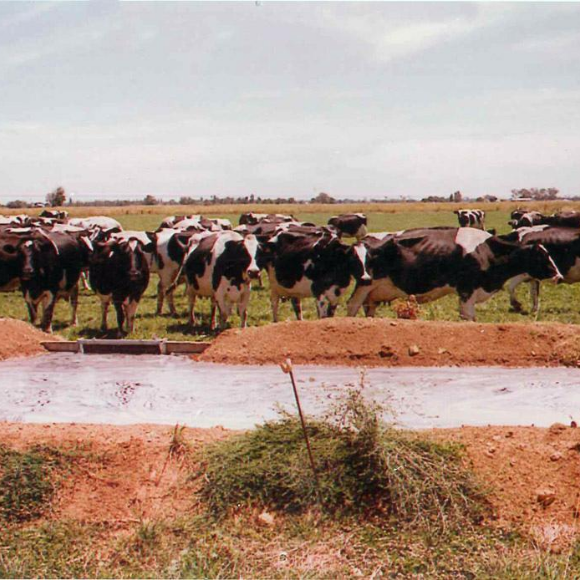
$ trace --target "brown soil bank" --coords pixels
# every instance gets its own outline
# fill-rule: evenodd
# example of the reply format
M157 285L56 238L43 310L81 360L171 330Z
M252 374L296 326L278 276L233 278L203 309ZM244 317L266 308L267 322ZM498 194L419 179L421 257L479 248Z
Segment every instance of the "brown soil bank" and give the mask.
M337 318L317 321L294 321L244 329L231 329L220 335L198 359L202 361L233 364L277 364L289 357L297 364L324 364L358 366L444 366L463 365L486 366L580 366L580 327L556 323L519 324L482 324L462 322L438 322L352 318Z
M185 429L182 436L188 450L187 456L170 456L169 449L173 428L169 426L149 425L116 426L106 425L44 424L0 423L0 442L8 447L24 450L36 445L46 445L81 454L74 470L62 482L47 519L70 519L87 522L106 522L122 529L143 518L167 518L194 512L199 509L198 484L189 476L198 467L191 462L197 450L208 443L227 437L231 432L219 427L210 429ZM580 511L580 429L557 424L548 429L529 427L474 427L429 431L426 435L442 440L453 440L465 445L466 460L489 491L489 498L493 508L493 521L500 525L513 525L537 535L538 542L560 542L577 534Z
M22 321L6 318L0 318L0 361L8 358L30 356L47 352L42 346L40 342L50 340L59 340L59 336L47 334L38 330L31 325Z

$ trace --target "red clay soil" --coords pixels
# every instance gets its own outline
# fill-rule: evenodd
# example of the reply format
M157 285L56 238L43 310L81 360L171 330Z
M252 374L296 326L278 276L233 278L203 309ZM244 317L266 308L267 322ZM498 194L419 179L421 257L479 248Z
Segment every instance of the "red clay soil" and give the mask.
M493 324L352 318L336 318L316 321L291 321L243 329L231 329L220 335L204 353L195 359L202 361L233 364L278 364L288 358L298 364L365 366L452 366L456 365L477 366L580 366L580 326L554 323L519 324L515 323Z
M178 457L168 458L169 446L173 428L169 426L147 425L119 426L101 425L0 423L0 442L21 451L39 443L82 453L73 470L61 484L49 519L70 519L88 522L104 522L119 530L145 518L168 518L196 511L196 483L188 477L194 467L190 460ZM426 434L440 440L452 440L462 443L466 450L466 459L488 490L493 513L491 522L503 526L515 526L531 534L541 546L557 550L580 532L580 430L557 424L548 429L529 427L469 427L431 431ZM219 427L210 429L186 428L183 434L189 450L196 451L206 444L228 436L231 432Z
M4 360L8 358L31 356L48 352L41 345L41 341L49 341L60 340L59 336L44 333L25 322L13 319L5 318L0 318L0 360Z
M169 447L174 427L143 424L130 426L94 425L0 423L0 443L15 449L24 450L37 444L46 445L73 452L78 458L72 470L61 483L57 497L52 507L51 519L71 519L86 522L107 522L121 527L144 518L170 518L195 510L195 483L189 480L191 466L180 456L169 457ZM186 429L183 434L190 450L199 449L203 444L225 437L229 432L221 427L209 429Z

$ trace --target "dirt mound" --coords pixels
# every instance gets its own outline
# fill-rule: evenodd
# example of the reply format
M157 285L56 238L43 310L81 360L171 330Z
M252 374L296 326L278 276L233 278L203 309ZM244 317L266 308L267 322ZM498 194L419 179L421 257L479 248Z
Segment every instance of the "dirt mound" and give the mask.
M34 445L49 445L73 453L78 457L72 472L62 483L49 518L110 523L118 530L146 518L168 518L196 510L197 483L188 476L196 467L191 461L168 457L173 427L154 425L115 426L107 425L40 424L0 423L0 440L5 445L22 451ZM493 520L499 525L516 526L531 533L538 543L550 548L566 543L577 533L580 513L580 430L560 425L555 425L548 429L529 427L465 427L458 429L433 430L425 433L438 440L454 440L465 446L466 459L486 487L493 510ZM219 427L210 429L185 428L182 436L193 453L206 444L228 436L232 432Z
M277 364L289 357L297 364L324 364L358 366L451 366L455 365L488 366L555 366L580 364L580 327L555 323L517 324L488 324L352 318L337 318L317 321L292 321L243 329L232 329L225 332L197 359L201 361L234 364Z
M31 325L22 321L6 318L0 318L0 360L4 360L8 358L30 356L47 352L42 346L40 342L50 340L61 340L59 336L47 334L38 330Z

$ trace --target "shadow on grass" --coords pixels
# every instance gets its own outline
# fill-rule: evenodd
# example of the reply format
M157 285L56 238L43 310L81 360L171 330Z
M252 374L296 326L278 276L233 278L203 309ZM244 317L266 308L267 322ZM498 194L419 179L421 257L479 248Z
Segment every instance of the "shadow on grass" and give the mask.
M102 331L101 329L89 328L84 328L78 331L78 335L80 338L87 339L113 339L124 338L119 333L117 328L111 328L106 331Z

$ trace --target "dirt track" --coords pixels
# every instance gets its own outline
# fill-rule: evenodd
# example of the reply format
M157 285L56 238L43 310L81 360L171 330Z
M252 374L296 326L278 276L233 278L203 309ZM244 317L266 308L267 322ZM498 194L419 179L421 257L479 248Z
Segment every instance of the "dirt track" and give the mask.
M231 329L220 335L197 360L233 364L277 364L289 357L294 363L359 366L444 366L455 365L478 366L578 366L580 362L580 327L555 323L517 324L489 324L350 318L337 318L317 321L287 322L243 329Z

